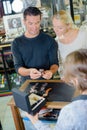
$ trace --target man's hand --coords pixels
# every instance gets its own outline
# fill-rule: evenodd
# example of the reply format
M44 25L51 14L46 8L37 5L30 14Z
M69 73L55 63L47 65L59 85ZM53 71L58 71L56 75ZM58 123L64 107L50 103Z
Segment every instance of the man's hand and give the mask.
M30 68L32 69L29 69L29 74L31 79L37 79L41 77L41 72L34 68Z
M51 79L53 74L50 70L47 70L42 73L42 77L45 79Z

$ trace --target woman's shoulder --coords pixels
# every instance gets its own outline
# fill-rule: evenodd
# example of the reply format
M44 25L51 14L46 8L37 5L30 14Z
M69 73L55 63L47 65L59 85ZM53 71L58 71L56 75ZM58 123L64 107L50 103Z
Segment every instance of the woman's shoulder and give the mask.
M87 106L87 99L86 101L82 100L77 100L75 101L74 101L65 106L61 111L63 113L67 113L67 112L71 113L75 112L74 113L80 110L81 108L82 110L86 108L84 107ZM82 106L82 104L83 104L83 105Z

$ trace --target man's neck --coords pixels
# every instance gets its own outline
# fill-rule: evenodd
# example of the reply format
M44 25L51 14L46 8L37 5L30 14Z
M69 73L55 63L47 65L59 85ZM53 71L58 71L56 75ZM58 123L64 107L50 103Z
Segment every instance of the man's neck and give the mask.
M32 35L27 32L26 31L24 35L28 38L34 38L38 36L39 34L39 33L35 35Z

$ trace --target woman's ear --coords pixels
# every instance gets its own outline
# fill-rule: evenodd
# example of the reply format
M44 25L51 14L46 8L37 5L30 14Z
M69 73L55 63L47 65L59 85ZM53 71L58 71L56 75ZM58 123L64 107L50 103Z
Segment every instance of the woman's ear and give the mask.
M71 80L71 81L76 88L78 85L78 78L76 77Z
M74 87L75 85L77 88L78 84L78 79L76 78L77 77L73 78Z

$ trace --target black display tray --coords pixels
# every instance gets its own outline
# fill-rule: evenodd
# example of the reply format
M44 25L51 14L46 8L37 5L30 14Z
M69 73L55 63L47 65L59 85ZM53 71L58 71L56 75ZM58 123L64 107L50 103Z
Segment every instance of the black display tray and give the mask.
M52 83L44 82L37 82L33 83L29 83L29 84L24 91L27 93L33 92L41 96L43 96L43 95L46 91L48 88L52 88L51 91L50 90L46 98L48 102L49 100L50 102L53 101L61 101L70 102L72 99L73 95L75 91L74 87L70 86L67 84L63 82L52 82L54 83L50 82Z

